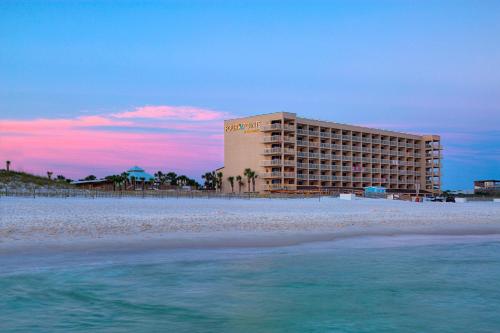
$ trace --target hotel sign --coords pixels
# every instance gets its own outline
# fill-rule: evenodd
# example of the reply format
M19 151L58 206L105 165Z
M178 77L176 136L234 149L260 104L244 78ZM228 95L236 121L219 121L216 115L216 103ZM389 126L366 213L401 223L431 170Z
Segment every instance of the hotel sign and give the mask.
M260 121L253 121L255 122L238 123L230 124L225 126L225 132L245 131L243 132L245 133L254 133L259 131L261 123Z

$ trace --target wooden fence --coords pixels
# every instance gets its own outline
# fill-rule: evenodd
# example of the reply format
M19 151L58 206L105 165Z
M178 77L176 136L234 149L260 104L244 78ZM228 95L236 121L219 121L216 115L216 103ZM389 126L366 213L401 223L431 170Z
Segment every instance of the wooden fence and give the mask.
M39 197L54 198L88 198L92 199L99 198L191 198L220 199L238 199L271 198L280 199L307 198L321 198L321 196L327 196L323 193L316 192L306 193L269 193L265 194L255 193L221 193L213 191L202 191L194 190L190 191L172 190L155 190L117 191L92 190L78 189L42 188L24 189L10 188L0 189L0 197L28 197L35 198ZM335 194L328 194L328 196L335 196Z

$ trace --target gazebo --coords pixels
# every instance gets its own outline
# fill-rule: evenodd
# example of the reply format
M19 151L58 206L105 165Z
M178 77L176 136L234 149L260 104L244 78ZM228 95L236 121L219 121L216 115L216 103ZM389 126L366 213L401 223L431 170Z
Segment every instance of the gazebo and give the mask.
M144 169L141 168L137 166L133 166L133 167L128 170L127 169L128 177L128 178L132 184L137 183L146 182L150 182L154 181L155 177L154 176L150 174L145 172ZM135 184L134 187L135 189Z

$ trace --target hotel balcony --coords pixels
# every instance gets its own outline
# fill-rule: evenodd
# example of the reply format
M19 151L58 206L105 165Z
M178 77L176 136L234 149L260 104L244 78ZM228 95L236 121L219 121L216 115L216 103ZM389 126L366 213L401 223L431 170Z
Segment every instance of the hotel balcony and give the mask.
M282 136L280 135L275 135L273 136L266 136L262 138L262 142L266 143L281 142L282 142Z
M283 164L283 160L279 159L274 159L276 160L262 160L260 164L262 166L282 166Z
M301 140L297 140L297 145L300 146L306 146L306 147L308 146L308 142L306 141Z
M263 150L263 154L266 155L277 155L282 153L282 149L278 147L279 148L266 148Z
M303 129L297 129L297 134L304 135L308 135L308 131Z
M297 156L299 157L306 158L308 157L308 153L306 152L299 152L301 151L297 152Z
M293 186L286 184L268 184L267 187L268 190L292 190L294 189Z
M308 164L306 163L297 163L297 168L306 169L308 168Z
M282 129L282 125L281 123L277 123L275 124L270 124L262 125L261 127L261 131L265 132L268 131L280 131Z
M296 164L294 160L288 160L277 159L273 160L261 160L260 165L261 166L269 166L267 167L276 166L286 166L295 167Z
M280 172L270 172L266 173L263 173L261 177L264 178L280 178L282 177L282 173Z
M321 156L320 155L319 153L309 153L309 158L317 159Z
M286 131L295 131L295 126L289 125L287 124L275 123L273 124L268 124L262 125L260 129L261 129L262 132L279 131L283 130Z

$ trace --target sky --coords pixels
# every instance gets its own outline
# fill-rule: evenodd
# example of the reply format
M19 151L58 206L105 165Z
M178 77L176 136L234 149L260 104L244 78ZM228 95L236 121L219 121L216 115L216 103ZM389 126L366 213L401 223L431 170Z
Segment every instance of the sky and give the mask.
M140 165L149 172L172 171L199 179L201 174L223 165L223 119L280 111L292 112L304 117L421 134L440 134L443 142L443 189L471 189L473 179L500 178L500 1L313 1L126 1L0 1L0 160L11 160L13 169L45 174L47 170L75 179L91 174L102 176L121 172L134 165Z

